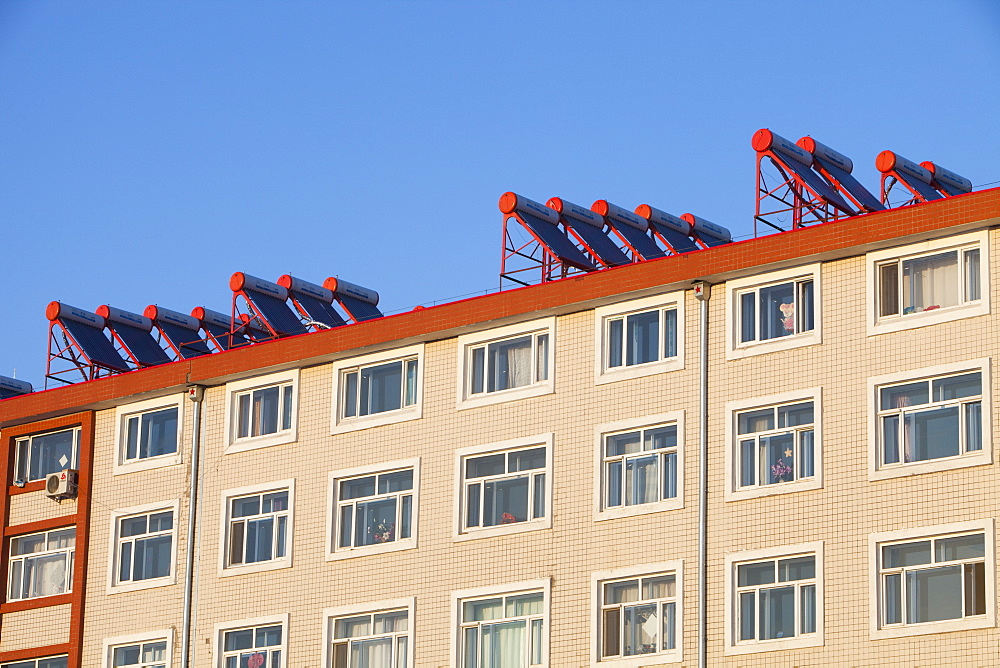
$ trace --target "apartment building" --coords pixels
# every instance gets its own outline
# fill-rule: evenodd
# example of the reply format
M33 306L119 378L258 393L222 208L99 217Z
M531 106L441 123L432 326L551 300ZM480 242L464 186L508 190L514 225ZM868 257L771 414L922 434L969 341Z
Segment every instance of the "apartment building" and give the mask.
M999 349L1000 188L827 223L157 366L0 401L3 547L0 562L7 588L0 610L0 668L181 668L185 649L198 668L692 666L704 655L708 666L998 665L996 524L1000 475L993 448L1000 388L991 368ZM79 470L77 496L55 501L45 489L47 473Z

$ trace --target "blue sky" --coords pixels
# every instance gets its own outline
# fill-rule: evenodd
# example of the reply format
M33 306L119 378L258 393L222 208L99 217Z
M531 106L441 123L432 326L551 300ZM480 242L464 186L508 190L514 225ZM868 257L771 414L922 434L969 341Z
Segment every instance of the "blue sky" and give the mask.
M149 303L185 312L198 305L229 312L229 275L238 270L271 280L286 272L317 283L332 275L378 290L383 310L398 311L498 287L501 229L497 198L508 189L540 201L556 195L585 206L602 198L630 208L645 202L676 214L692 212L730 228L738 238L752 234L755 180L751 134L764 126L793 140L808 134L854 158L858 179L877 192L876 153L888 148L917 161L931 159L982 186L1000 182L1000 4L989 0L941 2L383 2L227 1L177 2L6 0L0 4L0 201L6 278L0 291L0 371L42 386L47 346L46 304L54 299L91 310L104 303L140 313Z

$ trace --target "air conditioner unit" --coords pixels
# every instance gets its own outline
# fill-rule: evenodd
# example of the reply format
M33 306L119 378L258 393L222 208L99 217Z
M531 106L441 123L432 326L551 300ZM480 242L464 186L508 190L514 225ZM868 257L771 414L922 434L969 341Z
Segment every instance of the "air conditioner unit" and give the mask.
M45 490L48 497L59 500L66 498L75 498L77 494L78 470L67 469L61 471L48 474L46 478Z

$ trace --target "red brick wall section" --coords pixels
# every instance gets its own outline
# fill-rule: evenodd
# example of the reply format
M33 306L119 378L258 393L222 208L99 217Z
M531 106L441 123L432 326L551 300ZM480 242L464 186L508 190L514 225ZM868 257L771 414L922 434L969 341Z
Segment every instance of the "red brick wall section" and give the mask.
M3 614L56 605L70 604L70 628L68 632L69 641L64 644L0 653L0 662L15 661L68 653L68 668L82 668L80 649L83 637L85 596L92 485L92 465L94 441L94 412L83 412L3 430L0 451L0 468L5 474L0 491L0 525L2 532L0 543L0 582L7 583L10 537L75 524L76 532L72 593L23 601L0 603L0 633L2 629ZM41 493L45 483L33 483L21 488L13 486L15 441L19 437L76 426L80 427L78 455L78 493L75 513L57 518L13 526L9 524L11 496L27 493Z

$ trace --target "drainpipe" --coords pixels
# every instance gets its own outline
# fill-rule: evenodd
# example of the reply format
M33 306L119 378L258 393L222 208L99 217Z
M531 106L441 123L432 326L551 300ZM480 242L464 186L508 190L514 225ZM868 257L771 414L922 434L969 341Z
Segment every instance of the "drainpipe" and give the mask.
M698 519L698 668L707 668L707 551L708 475L708 331L709 315L708 311L711 287L708 283L700 281L694 283L694 295L699 301L700 322L699 327L699 361L700 379L699 402L699 496Z
M192 664L192 631L195 549L198 502L202 405L204 397L204 386L189 386L188 397L194 404L192 427L190 482L187 524L186 559L183 606L181 648L181 668L189 668Z

